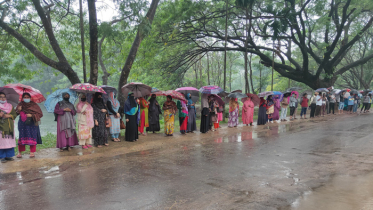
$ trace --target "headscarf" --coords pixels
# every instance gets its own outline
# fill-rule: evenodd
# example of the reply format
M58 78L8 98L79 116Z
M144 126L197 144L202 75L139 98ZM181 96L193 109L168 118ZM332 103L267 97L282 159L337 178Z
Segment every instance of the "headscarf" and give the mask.
M176 112L177 108L177 106L175 102L171 100L172 101L165 101L163 105L163 108L170 109L174 111L172 112Z
M152 97L149 99L150 104L149 105L149 111L154 111L158 109L157 105L155 104L157 103L159 104L156 98L155 94L153 94L155 97L150 96Z
M120 104L118 100L116 99L115 94L114 92L110 92L109 95L109 100L111 103L113 108L116 109L120 106Z
M209 106L208 99L208 95L206 94L202 94L201 100L201 104L202 108L208 108Z
M186 98L189 105L190 105L194 103L191 98L191 93L187 93ZM192 106L190 107L194 108L194 106Z
M229 102L229 112L231 112L235 110L236 110L237 106L238 106L238 102L233 98L231 98Z
M6 98L5 100L5 103L3 104L0 103L0 110L6 113L7 114L8 114L12 111L12 107L13 108L11 104L7 102ZM0 92L0 94L2 94L6 96L6 94L2 92Z
M96 92L94 95L93 101L92 105L94 105L99 109L106 109L104 102L102 97L101 98L97 98L101 95L102 96L102 93Z
M61 109L69 108L70 109L74 111L75 111L75 108L73 104L69 101L67 101L63 99L64 100L61 101L59 102L60 108ZM67 93L70 97L70 94L66 92L64 92L63 94L62 92L62 96L64 99L64 97Z
M34 120L35 124L39 124L38 123L43 116L43 114L40 108L35 102L31 101L28 103L26 103L22 100L17 106L16 110L18 110L19 106L23 107L20 113L22 115L28 114L32 114L33 122ZM31 95L28 93L24 93L22 96L23 99L25 95L28 95L31 99Z
M60 115L60 119L59 123L60 129L61 131L65 131L65 134L66 138L69 138L75 134L76 122L71 112L66 112L62 115ZM62 101L58 102L59 104L59 108L62 109L68 108L75 112L76 112L74 105L69 101L66 101L64 98ZM63 99L68 93L66 92L62 94Z
M80 96L79 103L77 105L77 112L79 113L86 112L85 117L86 118L85 122L87 127L92 128L94 127L93 114L93 109L91 105L86 101L85 102L81 101L82 96ZM85 106L85 110L84 108Z
M267 106L271 106L275 103L274 102L271 96L268 96L267 99Z
M124 110L125 114L130 115L135 115L138 111L138 105L134 98L135 97L130 94L129 94L124 106Z

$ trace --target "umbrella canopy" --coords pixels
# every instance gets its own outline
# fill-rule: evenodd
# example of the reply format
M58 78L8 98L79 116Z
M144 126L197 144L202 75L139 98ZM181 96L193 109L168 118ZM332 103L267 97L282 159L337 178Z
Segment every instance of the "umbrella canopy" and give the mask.
M221 97L225 97L229 95L229 93L225 91L222 92L216 95L219 95Z
M231 93L226 97L231 98L246 98L247 96L248 95L239 92L235 92L234 94L233 92Z
M292 91L287 91L283 92L283 97L287 97L291 95ZM281 100L282 102L282 99Z
M194 103L196 103L199 99L200 96L199 91L197 88L191 87L180 87L182 88L177 88L175 91L179 92L184 94L185 97L189 92L191 94L191 98Z
M72 90L68 88L64 89L60 89L56 91L49 95L48 95L47 99L44 104L44 105L46 109L49 113L53 113L56 105L58 102L63 100L63 98L62 93L63 93L67 92L70 96L70 97L69 101L73 104L74 104L78 97L77 92Z
M223 89L218 86L214 86L210 85L211 86L205 86L200 88L199 91L204 94L218 94L224 91Z
M12 88L18 93L19 97L19 102L20 100L21 102L23 93L29 93L31 96L31 100L36 103L40 103L46 100L45 98L40 91L30 86L21 84L17 83L19 84L9 84L4 86L4 88Z
M259 93L258 96L261 97L265 98L270 95L271 95L275 94L271 91L267 91L265 92Z
M100 87L87 83L78 83L69 88L77 92L84 93L94 93L99 92L105 94L107 93Z
M6 94L6 98L7 102L11 104L14 108L18 105L19 101L19 94L12 88L10 88L0 87L0 92L2 92Z
M350 94L358 94L360 93L356 90L352 90L351 89Z
M339 89L334 89L330 92L333 94L338 94L342 91Z
M320 88L316 90L314 91L316 92L328 92L330 91L326 88Z
M160 90L157 88L153 87L151 91L151 93L159 92Z
M135 93L134 94L134 96L138 98L141 97L143 97L152 93L152 88L149 86L139 82L133 82L125 85L121 88L122 92L126 98L129 92Z
M211 94L208 96L212 96L214 99L219 105L220 106L224 106L225 103L221 97L216 94Z
M372 92L372 90L368 89L363 90L363 93L361 94L366 95L370 92Z
M340 95L344 95L345 91L346 92L348 91L346 89L342 90L335 94Z
M246 96L247 94L247 98L243 98L240 100L244 103L249 97L254 104L254 106L258 106L260 102L260 98L255 94L247 93Z
M285 91L291 91L289 92L301 90L304 88L298 87L292 87L290 88L289 88Z
M232 91L230 92L232 93L242 93L242 90L238 90L240 89Z
M179 100L187 101L183 94L174 90L170 90L166 91L161 91L153 93L154 94L157 96L166 96L170 95L173 98Z

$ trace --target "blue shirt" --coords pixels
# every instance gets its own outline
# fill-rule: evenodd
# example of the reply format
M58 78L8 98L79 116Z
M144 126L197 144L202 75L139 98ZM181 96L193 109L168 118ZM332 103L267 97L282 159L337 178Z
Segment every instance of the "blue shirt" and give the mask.
M354 105L354 98L350 96L348 98L348 105Z

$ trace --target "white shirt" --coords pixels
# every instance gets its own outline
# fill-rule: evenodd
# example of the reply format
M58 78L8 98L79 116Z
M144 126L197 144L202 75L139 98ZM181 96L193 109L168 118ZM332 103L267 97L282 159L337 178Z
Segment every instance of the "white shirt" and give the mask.
M318 106L322 106L322 100L321 96L317 95L316 98L316 105ZM320 99L320 100L319 101L319 99Z

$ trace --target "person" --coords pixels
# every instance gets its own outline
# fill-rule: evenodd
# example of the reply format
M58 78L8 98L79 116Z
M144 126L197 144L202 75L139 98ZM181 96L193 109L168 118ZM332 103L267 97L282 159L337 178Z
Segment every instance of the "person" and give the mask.
M187 133L188 117L188 110L186 102L178 100L177 103L177 107L179 111L179 120L180 130L181 134L185 135Z
M274 107L273 120L276 121L280 119L280 117L279 113L281 109L281 104L279 98L279 96L275 96L274 99Z
M39 106L35 102L31 101L31 95L28 93L24 93L22 96L22 101L18 105L16 109L16 113L21 116L18 122L19 137L18 142L18 153L17 158L22 158L22 152L26 150L25 146L28 145L30 146L30 158L34 158L36 150L37 144L42 144L42 140L41 138L39 125L40 121L43 116L43 114Z
M272 95L271 95L267 97L267 103L266 110L267 118L268 122L272 122L273 124L273 120L274 106L274 101L272 99Z
M363 105L360 111L360 114L363 110L364 108L364 113L366 113L370 99L369 95L371 94L364 96L363 101Z
M186 97L187 101L188 115L188 120L187 133L193 133L197 130L196 125L196 113L195 104L192 100L191 95L191 93L187 93Z
M311 103L310 107L311 109L310 114L310 118L314 118L315 117L316 107L318 92L315 92L313 97L310 99Z
M224 109L224 105L219 105L218 110L217 108L218 123L218 128L221 128L220 123L222 120L223 122Z
M116 142L120 142L119 136L120 132L120 119L121 117L119 112L120 104L116 97L116 94L113 92L111 92L110 91L108 100L106 104L108 112L111 122L111 126L109 129L109 131L112 141Z
M124 105L124 110L126 122L125 141L133 142L138 140L138 124L140 116L139 106L134 97L134 94L130 92Z
M146 128L149 127L148 114L149 103L143 98L141 97L137 100L139 100L140 110L140 114L139 131L140 133L145 136L147 135L146 132Z
M201 117L200 132L203 133L207 133L209 130L209 123L210 125L209 118L209 110L208 95L206 94L202 94L201 101L201 105L202 109L201 112Z
M174 120L175 114L177 110L177 106L175 102L172 101L172 98L169 94L167 97L167 101L163 104L164 116L164 120L165 126L164 131L167 137L168 136L173 136L174 128Z
M156 133L154 132L160 131L159 115L163 114L162 113L160 106L156 98L156 94L152 94L151 98L149 100L148 117L149 125L146 129L147 132L151 132Z
M356 113L358 108L358 105L360 98L357 93L356 95L355 93L354 98L353 113Z
M108 146L108 132L106 126L107 111L107 107L105 105L102 97L102 93L96 92L94 95L92 106L93 110L94 123L95 125L92 131L93 134L94 144L97 147L101 149L102 145Z
M335 115L335 110L336 96L334 94L330 94L329 110L329 114L333 113L331 114Z
M323 93L322 98L322 104L321 108L322 112L322 117L326 116L325 115L326 108L327 104L326 101L327 103L327 98L325 93Z
M231 98L229 102L229 112L228 127L237 127L239 122L237 121L239 121L238 116L239 118L238 103L235 99L236 98Z
M94 126L93 113L93 109L91 105L87 102L87 99L85 94L80 95L80 100L76 107L78 123L78 137L79 143L82 147L82 149L87 149L91 147L92 141L92 129Z
M296 93L292 93L289 100L290 114L290 120L293 120L293 118L295 119L294 113L295 113L296 106L297 100L295 94Z
M309 99L307 97L307 93L304 93L301 99L301 103L300 101L301 107L301 113L300 115L301 119L308 119L306 117L306 115L307 109L309 105L308 104ZM304 114L304 118L303 117Z
M329 115L330 113L330 99L331 93L326 93L325 97L326 95L326 105L325 110L326 108L326 114Z
M283 100L281 102L281 118L280 116L281 121L287 121L286 119L288 104L289 106L289 96L287 95L285 96L284 94Z
M321 110L323 98L321 97L319 93L318 94L316 97L316 104L315 117L320 117L321 115Z
M253 121L254 108L254 104L251 99L252 98L245 98L243 99L242 116L242 121L244 125L245 123L247 127L250 123L250 126L254 126L252 125Z
M296 96L295 105L295 109L293 115L293 119L297 119L296 114L297 116L298 106L298 100Z
M370 94L368 94L369 98L368 109L367 107L367 112L371 112L368 110L370 110L372 102L372 95Z
M354 98L354 94L353 94L349 96L348 97L348 110L349 114L352 114L354 103L355 99Z
M66 93L62 93L63 100L58 102L55 107L55 108L54 112L56 116L57 126L57 143L56 148L59 148L61 152L63 152L65 147L68 151L70 151L72 146L79 145L79 144L76 132L76 122L74 116L76 115L76 111L74 105L69 101L70 97L70 93L64 92Z
M215 100L213 96L210 96L209 103L210 119L210 124L211 129L210 130L214 131L218 129L219 127L217 112L217 110L219 107L219 105Z
M344 96L345 95L341 94L339 96L339 101L338 114L343 114L344 104Z
M13 106L9 103L7 102L6 95L4 92L0 92L0 158L2 163L6 163L8 161L14 161L13 157L15 156L15 152L14 149L16 146L15 134L14 129L14 120L17 116Z
M257 125L265 125L267 122L267 118L266 109L267 105L266 100L262 97L260 98L259 109L258 116Z

